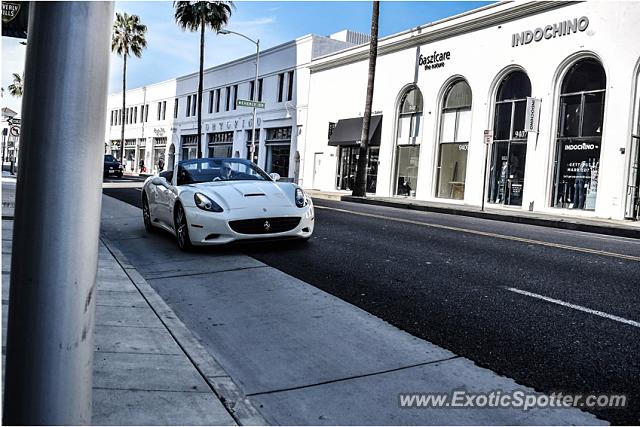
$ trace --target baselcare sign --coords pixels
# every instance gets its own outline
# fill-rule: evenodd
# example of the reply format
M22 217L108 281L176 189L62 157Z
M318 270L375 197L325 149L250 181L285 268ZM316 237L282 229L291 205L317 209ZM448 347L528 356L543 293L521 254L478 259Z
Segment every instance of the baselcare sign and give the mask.
M444 67L446 61L450 60L451 56L450 51L444 52L433 52L433 54L427 56L419 55L418 65L424 67L425 70L427 70Z

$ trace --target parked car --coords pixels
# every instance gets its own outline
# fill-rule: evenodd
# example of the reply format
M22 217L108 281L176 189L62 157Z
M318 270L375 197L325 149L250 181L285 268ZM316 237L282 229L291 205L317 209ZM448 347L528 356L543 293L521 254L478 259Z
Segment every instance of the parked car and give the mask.
M268 174L250 161L238 158L204 158L179 162L176 172L166 171L147 179L143 185L142 198L144 227L150 232L157 228L163 229L175 235L180 249L187 250L194 245L219 245L239 240L258 239L278 239L287 238L308 240L314 231L314 208L310 197L296 184L287 182L278 182L279 174Z
M104 155L104 170L103 168L104 177L107 177L111 175L114 175L119 178L123 177L123 167L121 163L111 154Z

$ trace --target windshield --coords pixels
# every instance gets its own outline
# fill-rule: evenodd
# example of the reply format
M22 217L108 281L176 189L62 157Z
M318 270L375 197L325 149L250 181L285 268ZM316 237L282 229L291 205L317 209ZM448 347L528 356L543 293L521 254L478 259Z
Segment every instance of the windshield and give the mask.
M117 161L113 155L105 155L104 160L108 162L113 162Z
M236 158L204 158L180 162L178 166L178 185L207 182L248 180L271 181L271 178L267 174L254 164L247 160Z

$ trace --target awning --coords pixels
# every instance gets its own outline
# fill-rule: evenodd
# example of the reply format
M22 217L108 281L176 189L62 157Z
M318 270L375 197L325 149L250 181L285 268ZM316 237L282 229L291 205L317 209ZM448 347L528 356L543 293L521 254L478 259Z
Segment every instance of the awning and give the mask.
M359 117L353 118L339 120L332 134L328 144L331 146L350 145L359 145L362 133L363 117ZM372 115L369 128L369 146L380 146L380 132L382 119L382 115Z

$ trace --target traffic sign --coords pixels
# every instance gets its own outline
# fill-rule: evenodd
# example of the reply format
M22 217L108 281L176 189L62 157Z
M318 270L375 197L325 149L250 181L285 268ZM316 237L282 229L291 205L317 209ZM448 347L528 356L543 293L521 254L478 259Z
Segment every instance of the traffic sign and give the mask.
M20 127L18 126L11 126L10 130L10 134L15 137L21 136L20 135Z
M237 102L237 106L251 107L256 108L265 108L265 102L246 100L238 99Z
M13 118L8 118L7 120L10 125L13 125L20 126L21 123L21 119L11 117Z

